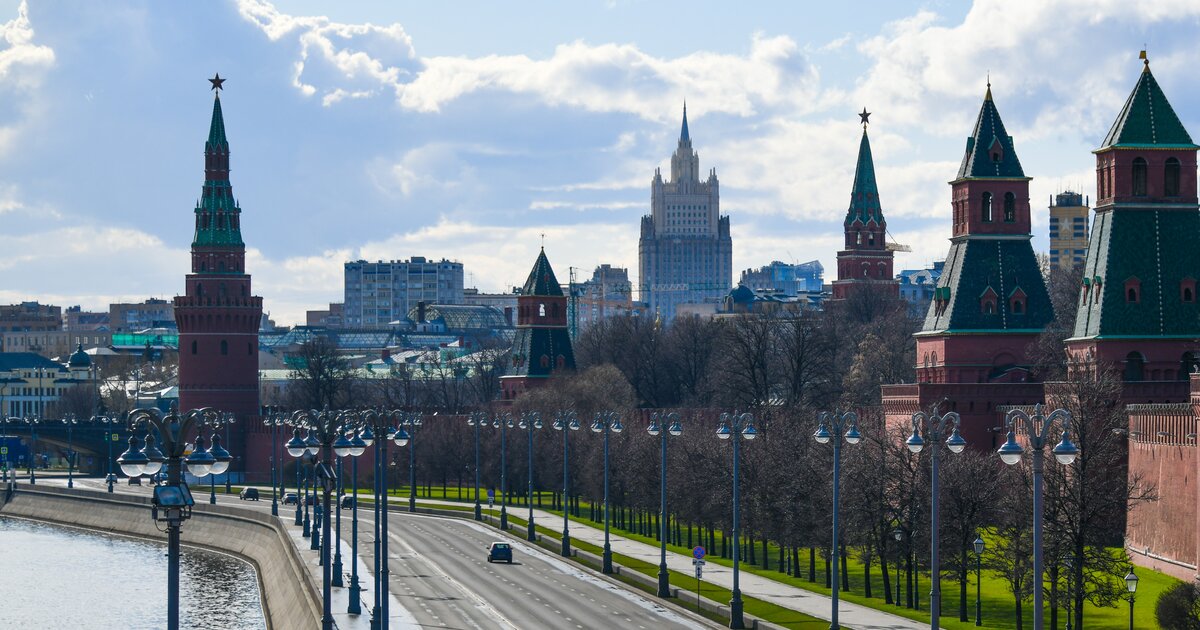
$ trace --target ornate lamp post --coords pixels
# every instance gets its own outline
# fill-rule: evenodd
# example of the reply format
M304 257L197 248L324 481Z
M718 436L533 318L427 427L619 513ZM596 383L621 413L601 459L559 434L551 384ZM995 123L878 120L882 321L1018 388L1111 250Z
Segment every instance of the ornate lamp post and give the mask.
M475 478L474 487L474 520L481 521L482 517L480 498L480 427L487 423L487 415L482 412L472 412L469 416L467 421L469 426L473 427L475 460L474 473Z
M390 439L399 447L408 443L408 435L401 429L394 429L393 418L399 418L401 411L382 411L367 409L359 415L362 429L358 437L365 447L378 442L374 452L374 471L375 547L374 602L372 610L371 625L372 630L387 630L389 624L388 569L386 559L388 555L388 519L387 498L389 492L387 482L387 444Z
M30 485L36 485L36 474L37 440L36 429L40 421L39 417L32 415L23 418L23 421L29 426L31 435L31 448L29 462L29 477Z
M592 431L603 434L603 459L604 463L603 486L604 521L604 541L602 557L602 573L609 574L613 573L610 539L610 523L609 514L610 510L609 491L609 433L620 433L624 428L620 421L620 414L614 411L598 412L591 427Z
M947 425L952 422L953 426L951 434L945 441L946 447L953 453L961 453L967 446L959 431L960 417L955 411L939 415L937 403L929 413L919 411L912 416L912 433L906 442L910 451L915 454L920 452L924 447L926 438L932 443L931 456L931 528L930 537L931 559L931 595L930 599L931 629L936 630L940 628L939 624L941 600L940 594L939 527L939 449L936 444L941 440ZM921 434L921 425L924 425L924 439Z
M985 541L978 534L973 544L977 562L976 570L977 576L977 594L976 603L975 626L981 626L981 557L986 545Z
M838 619L840 553L839 540L840 466L841 440L836 439L843 434L846 442L852 445L859 443L862 439L857 426L857 414L851 411L836 410L832 413L825 412L819 413L819 425L813 437L818 443L825 444L832 442L834 454L833 462L832 529L832 541L831 550L834 555L831 578L832 592L831 629L840 630Z
M507 531L508 527L506 506L507 502L506 485L506 474L507 470L506 461L506 430L514 426L511 414L506 413L501 416L497 416L493 422L493 427L500 429L501 443L501 471L500 492L501 498L500 521L500 530Z
M231 461L232 457L221 445L221 440L219 432L222 427L226 427L233 422L233 415L229 413L220 413L210 424L213 430L211 437L211 445L210 453L220 461L223 456L227 461ZM217 475L227 472L228 468L228 463L225 467L218 471L210 471L210 493L209 504L216 504L215 485L215 480Z
M1128 573L1124 578L1129 595L1128 599L1129 603L1129 629L1133 630L1134 626L1134 612L1135 594L1139 578L1134 573L1131 567Z
M136 436L129 437L129 447L117 460L123 472L130 477L159 472L165 461L167 476L165 482L154 486L151 511L153 520L167 523L168 551L168 630L179 630L179 578L180 530L182 522L190 518L194 500L182 476L182 464L187 463L189 471L200 478L213 471L224 472L230 460L219 461L208 451L203 448L202 428L216 417L216 412L209 409L195 409L182 414L173 411L165 415L155 408L134 409L128 416L130 431L146 424L147 431L144 447L139 448ZM196 431L195 448L189 456L184 456L188 438ZM155 433L166 455L156 447Z
M363 439L358 429L360 422L355 422L352 426L349 454L352 458L352 474L354 493L351 505L352 515L352 552L351 557L355 560L351 562L352 569L348 607L346 611L350 614L361 614L361 587L358 576L358 487L357 461L368 445Z
M1033 606L1034 630L1043 630L1043 555L1042 545L1044 448L1056 419L1061 423L1062 429L1060 441L1051 451L1061 465L1071 465L1079 454L1079 450L1069 439L1071 416L1065 409L1057 409L1046 415L1042 414L1043 405L1037 404L1033 416L1019 409L1010 410L1006 417L1007 441L997 452L1006 464L1013 465L1020 461L1025 450L1015 440L1016 425L1023 424L1031 446L1034 452L1032 464L1033 478L1033 499L1034 521L1033 533L1035 581L1033 585L1034 602Z
M569 435L571 431L577 431L580 427L576 413L570 410L570 412L560 413L551 426L555 429L563 432L563 526L560 553L563 557L571 557L569 526L570 504L569 457Z
M289 454L297 458L306 453L314 458L314 476L321 483L323 516L320 525L320 533L314 528L312 537L314 541L323 536L325 543L320 549L320 563L322 567L322 593L323 597L322 630L332 630L334 624L331 609L331 598L332 576L330 562L330 546L337 543L331 540L331 530L329 514L331 509L331 494L336 484L335 474L331 465L335 452L340 456L348 456L353 445L344 435L344 415L327 410L298 411L292 414L293 424L309 429L309 439L301 440L296 436L286 444Z
M681 436L682 428L678 420L679 416L676 412L671 412L662 417L661 425L659 414L655 413L647 430L650 436L660 436L660 447L661 457L660 468L661 472L660 485L660 560L658 576L658 596L664 598L670 598L669 577L666 561L667 527L668 516L667 509L667 436Z
M116 482L116 477L113 473L112 468L112 444L117 438L117 434L115 428L119 419L109 417L104 415L97 415L92 418L93 421L99 424L102 428L107 451L106 460L106 470L105 481L108 493L114 493L114 485Z
M527 541L536 542L536 535L533 508L533 429L540 429L544 426L537 411L523 413L519 422L519 428L526 430L528 437L528 446L527 450L528 460L527 503L528 508L527 533Z
M904 536L904 531L897 527L892 532L894 539L897 544L897 555L895 565L895 580L896 584L895 595L895 606L899 607L901 604L900 557L901 543Z
M753 417L750 413L734 414L722 413L721 424L717 431L717 438L724 440L733 439L733 476L732 485L733 507L733 585L730 603L730 628L739 629L744 628L743 605L739 583L740 545L739 531L740 523L740 494L739 487L740 443L744 440L753 440L758 434L753 425Z
M267 407L266 412L263 416L264 424L271 428L271 438L270 475L272 490L271 512L273 516L278 516L278 492L282 475L277 478L278 447L278 428L283 422L284 416L275 407Z

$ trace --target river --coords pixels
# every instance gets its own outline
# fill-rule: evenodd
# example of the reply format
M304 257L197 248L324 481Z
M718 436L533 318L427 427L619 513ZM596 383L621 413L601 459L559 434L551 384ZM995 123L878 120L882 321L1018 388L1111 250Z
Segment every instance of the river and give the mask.
M166 591L167 571L166 544L25 520L0 517L0 628L47 629L66 628L156 630L166 627ZM180 626L186 628L245 630L265 628L256 573L250 564L235 557L184 546L181 556Z

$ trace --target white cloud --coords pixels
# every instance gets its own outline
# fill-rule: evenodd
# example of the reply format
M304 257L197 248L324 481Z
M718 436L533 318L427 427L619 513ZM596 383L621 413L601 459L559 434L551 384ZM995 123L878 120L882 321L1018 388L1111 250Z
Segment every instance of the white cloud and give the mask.
M0 48L0 86L4 87L6 100L17 103L26 117L41 113L28 95L41 85L44 74L55 64L55 53L50 47L34 42L35 32L29 18L27 3L23 0L19 6L16 18L0 24L0 40L4 41ZM10 154L27 120L0 125L0 155Z

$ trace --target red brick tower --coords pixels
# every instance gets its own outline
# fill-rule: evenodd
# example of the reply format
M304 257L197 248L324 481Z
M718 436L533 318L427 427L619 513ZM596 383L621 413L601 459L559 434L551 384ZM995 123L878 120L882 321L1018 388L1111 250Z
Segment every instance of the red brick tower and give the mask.
M251 276L245 271L245 249L240 230L240 209L233 195L229 178L229 150L218 91L215 98L209 135L205 147L205 179L200 200L195 209L195 229L191 252L191 272L185 278L185 295L174 297L175 316L179 332L179 397L181 410L209 407L236 414L238 434L243 434L259 413L258 360L258 333L262 312L262 298L251 294ZM242 455L244 441L236 434L233 443L225 446L236 455ZM222 81L219 76L212 81L214 90L220 90Z
M566 371L574 371L576 366L567 325L567 300L542 249L518 299L517 335L513 347L509 373L501 378L503 400L511 401L530 389L543 385L550 378Z
M885 291L892 296L898 295L898 284L893 273L893 252L886 247L886 223L881 208L870 145L866 129L869 115L865 109L860 115L863 126L851 200L844 223L845 237L845 249L837 253L838 277L833 283L833 300L844 300L853 292L865 289Z

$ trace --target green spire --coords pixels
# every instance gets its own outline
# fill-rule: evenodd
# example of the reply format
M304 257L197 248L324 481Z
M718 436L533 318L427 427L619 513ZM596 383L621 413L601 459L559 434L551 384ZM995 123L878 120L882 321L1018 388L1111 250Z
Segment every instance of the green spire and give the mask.
M217 149L222 149L227 152L228 148L219 94L214 99L214 104L209 136L206 145L206 151Z
M560 297L564 295L543 249L542 249L528 278L523 287L522 295L529 296L545 296Z
M852 196L845 222L848 226L857 220L865 224L873 220L877 223L884 224L884 219L879 200L878 191L870 145L866 129L864 124L859 151L852 192Z
M1162 91L1149 68L1147 60L1138 81L1100 148L1114 147L1200 148L1194 143Z
M205 145L205 181L202 191L202 196L195 209L196 220L193 247L226 247L243 248L244 244L240 230L240 210L233 195L229 175L229 147L226 135L219 95L214 101L209 135Z
M1014 148L1013 139L1006 131L993 99L989 82L983 103L972 134L967 141L965 153L956 179L979 178L1026 178Z

